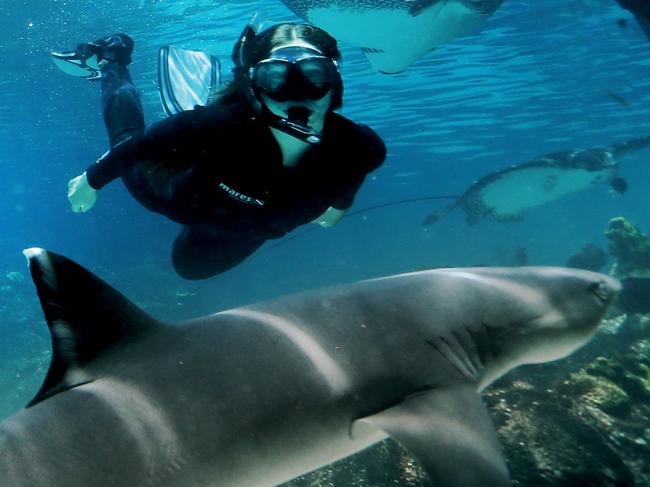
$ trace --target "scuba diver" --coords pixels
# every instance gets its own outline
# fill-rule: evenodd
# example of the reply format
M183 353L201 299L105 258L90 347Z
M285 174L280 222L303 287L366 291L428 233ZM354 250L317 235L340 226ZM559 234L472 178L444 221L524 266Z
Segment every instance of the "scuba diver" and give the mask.
M217 93L211 102L173 115L145 128L141 101L128 70L134 43L126 34L115 34L77 47L75 51L53 54L59 63L69 64L85 77L101 81L102 109L111 149L68 184L68 196L73 212L86 212L94 206L100 189L120 176L131 194L147 209L163 215L183 226L173 245L172 262L177 274L188 280L206 279L232 268L257 250L266 240L280 238L298 226L311 222L327 228L337 223L351 205L367 174L381 166L387 153L382 139L369 127L355 123L333 111L342 106L343 85L339 70L340 56L336 40L318 27L306 24L281 23L259 32L251 21L233 48L233 80Z

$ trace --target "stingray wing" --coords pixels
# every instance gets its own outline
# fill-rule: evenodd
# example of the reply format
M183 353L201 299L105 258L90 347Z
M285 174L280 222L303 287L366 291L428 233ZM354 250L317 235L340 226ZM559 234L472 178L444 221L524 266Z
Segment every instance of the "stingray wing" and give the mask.
M556 152L519 165L515 165L489 173L471 185L457 202L427 217L425 223L433 223L458 206L465 211L469 225L476 223L489 214L498 222L512 222L521 221L527 209L548 203L569 194L585 190L614 177L617 164L611 159L611 152L606 149L591 149L587 150Z
M385 73L399 73L422 56L433 49L473 30L498 8L503 0L416 0L412 1L400 0L351 0L322 2L299 0L282 0L286 5L300 16L323 28L336 38L361 47L371 63L378 71Z

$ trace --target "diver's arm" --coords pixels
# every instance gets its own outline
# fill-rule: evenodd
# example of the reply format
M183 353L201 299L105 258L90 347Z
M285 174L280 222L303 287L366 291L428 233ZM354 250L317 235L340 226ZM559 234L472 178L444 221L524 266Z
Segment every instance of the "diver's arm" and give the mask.
M193 152L197 150L197 144L201 137L202 131L197 123L198 115L193 111L187 111L178 114L151 125L142 133L128 137L117 144L108 152L99 158L97 162L86 169L87 182L93 189L98 190L115 179L119 178L139 163L145 161L161 161L164 165L175 166L191 164Z
M101 179L92 186L88 179L88 172L92 170L90 168L81 174L71 179L68 183L68 189L67 196L72 210L76 213L89 211L95 204L97 200L99 191L98 190L117 176L112 177L104 182ZM103 160L100 158L93 167L96 167ZM105 178L106 171L104 171L103 175ZM106 157L109 153L101 157ZM100 176L102 175L100 171Z
M348 209L352 206L355 197L362 185L368 173L379 167L385 159L386 155L386 148L381 138L371 129L364 125L358 125L355 141L359 147L353 157L357 159L361 168L360 172L355 177L351 177L346 183L339 188L339 193L329 208L321 215L311 222L326 228L332 227L338 223L345 215Z
M175 149L178 144L177 140L183 137L183 125L188 125L168 119L163 123L157 124L146 130L143 134L127 137L98 159L96 163L87 168L83 173L71 179L68 183L68 191L67 196L74 213L89 211L97 201L98 195L98 190L113 180L121 176L140 161L150 158L162 158L173 162Z
M143 140L145 136L137 136L125 139L119 143L103 155L93 164L86 169L86 183L93 189L98 190L102 188L107 184L119 177L140 161L144 151L141 146L146 146Z
M325 212L311 222L319 225L324 228L332 227L338 223L344 216L347 210L340 210L333 207L329 207Z

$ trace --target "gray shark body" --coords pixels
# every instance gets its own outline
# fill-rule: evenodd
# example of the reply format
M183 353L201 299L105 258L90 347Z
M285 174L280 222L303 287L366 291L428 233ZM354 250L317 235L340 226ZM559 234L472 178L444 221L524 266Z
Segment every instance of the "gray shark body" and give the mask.
M609 182L622 193L627 184L616 176L620 158L627 154L650 147L650 137L643 137L607 147L571 150L547 154L531 161L489 173L471 185L456 201L444 208L429 215L422 224L434 223L456 208L462 209L466 214L468 223L472 225L489 216L497 221L506 222L519 221L523 219L525 210L554 201L566 195L586 190L605 182Z
M491 421L478 393L488 384L519 364L549 361L566 356L590 338L620 285L612 279L592 272L553 268L488 268L435 270L389 277L290 296L173 325L155 321L94 275L63 257L35 249L28 251L31 271L53 337L53 359L44 384L28 408L0 423L0 480L10 487L165 486L273 486L349 455L390 435L413 453L437 485L491 487L509 485L509 477Z
M282 0L286 5L301 17L323 28L336 38L361 47L373 66L380 71L386 73L396 73L402 71L420 57L440 45L448 42L473 30L489 17L502 4L502 0L345 0Z

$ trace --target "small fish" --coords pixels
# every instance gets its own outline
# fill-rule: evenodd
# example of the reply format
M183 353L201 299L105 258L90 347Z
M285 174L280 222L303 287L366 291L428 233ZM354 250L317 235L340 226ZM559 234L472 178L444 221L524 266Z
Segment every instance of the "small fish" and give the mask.
M628 107L631 105L630 104L627 99L620 95L612 91L603 88L602 92L624 107Z

